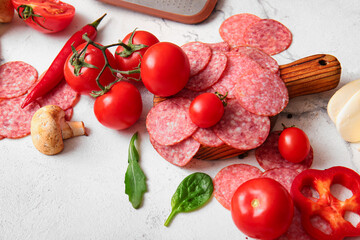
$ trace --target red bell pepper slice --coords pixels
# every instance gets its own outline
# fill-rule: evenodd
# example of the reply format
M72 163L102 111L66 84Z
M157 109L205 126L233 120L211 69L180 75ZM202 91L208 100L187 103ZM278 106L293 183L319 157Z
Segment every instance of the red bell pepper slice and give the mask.
M323 170L308 169L299 174L294 180L291 189L291 194L295 204L301 212L301 218L302 224L307 233L316 239L339 240L348 237L360 236L360 223L355 227L348 221L344 217L345 212L349 211L354 213L360 215L360 175L354 171L345 167L338 166ZM339 184L345 187L351 191L353 195L344 201L340 201L331 194L330 187L334 184ZM331 233L325 233L311 224L311 218L316 216L320 217L328 222L331 229ZM302 190L308 187L311 187L317 191L319 195L319 198L309 197L303 195Z

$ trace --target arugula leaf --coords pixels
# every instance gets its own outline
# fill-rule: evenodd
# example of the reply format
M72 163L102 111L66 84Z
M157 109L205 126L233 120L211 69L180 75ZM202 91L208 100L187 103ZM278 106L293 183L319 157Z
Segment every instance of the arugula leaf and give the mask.
M197 209L204 205L210 198L212 194L213 190L213 184L212 180L210 176L204 173L197 172L188 176L181 182L173 196L171 202L172 210L164 225L168 226L171 221L178 213L183 212L189 212Z
M135 141L137 138L137 131L132 137L129 145L128 156L128 162L129 164L125 176L125 193L129 196L129 200L132 204L135 209L139 208L141 204L143 195L147 191L146 182L146 177L142 170L141 170L140 166L138 162L139 158L139 154L135 146Z

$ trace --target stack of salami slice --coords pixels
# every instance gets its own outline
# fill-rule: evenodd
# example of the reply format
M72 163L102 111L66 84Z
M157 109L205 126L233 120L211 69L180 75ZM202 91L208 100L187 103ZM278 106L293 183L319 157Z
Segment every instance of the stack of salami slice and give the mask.
M251 46L257 48L270 55L274 55L287 49L290 45L292 41L292 34L284 25L277 21L272 19L262 19L252 14L244 13L246 14L240 14L234 15L224 21L220 27L219 32L222 39L230 44L232 48L239 46Z
M37 84L38 78L37 70L33 66L21 61L14 61L12 62L8 62L0 66L0 139L7 138L15 139L24 137L30 134L30 127L31 119L36 110L43 106L51 104L59 106L65 110L67 120L71 119L73 111L73 106L79 101L79 94L71 89L64 80L59 85L44 96L40 98L23 109L20 107L27 93Z
M185 44L181 47L187 55L190 63L190 78L184 89L175 95L154 106L148 114L146 124L152 144L161 156L171 163L180 166L186 165L195 155L201 146L210 147L218 147L225 144L234 149L245 151L257 148L266 140L270 130L270 116L275 116L285 108L289 100L287 88L280 77L278 64L270 55L283 51L291 44L292 38L290 31L283 25L275 20L263 19L251 14L238 14L224 21L219 30L224 42L216 43L190 42ZM228 97L224 115L218 124L210 128L199 128L191 122L188 109L192 100L203 92L217 92ZM265 42L263 37L270 38Z

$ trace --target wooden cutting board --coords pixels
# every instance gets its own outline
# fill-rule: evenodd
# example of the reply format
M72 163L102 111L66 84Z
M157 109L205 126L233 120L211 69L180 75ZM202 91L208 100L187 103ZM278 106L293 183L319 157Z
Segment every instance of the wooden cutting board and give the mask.
M339 83L341 74L341 66L339 61L334 56L325 54L319 54L307 57L285 65L280 65L280 75L284 82L288 90L290 99L295 97L328 91L337 87ZM194 158L206 160L213 160L231 158L245 153L246 151L233 148L225 144L218 147L207 147L202 145ZM166 99L158 96L154 96L154 105ZM276 116L271 118L273 126L276 120Z

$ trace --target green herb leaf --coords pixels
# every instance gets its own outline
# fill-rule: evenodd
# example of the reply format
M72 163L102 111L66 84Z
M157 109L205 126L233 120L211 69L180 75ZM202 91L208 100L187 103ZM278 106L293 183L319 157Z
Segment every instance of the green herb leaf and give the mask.
M132 204L135 209L139 208L141 204L143 195L147 191L146 182L146 177L140 167L138 162L139 158L139 154L135 146L135 141L137 138L137 132L132 137L130 142L128 156L128 162L129 164L125 176L125 193L129 196L129 200Z
M171 202L172 210L164 225L167 227L175 215L181 212L189 212L197 209L204 205L210 198L212 194L213 190L213 184L212 180L210 176L204 173L197 172L188 176L181 182L173 196Z

